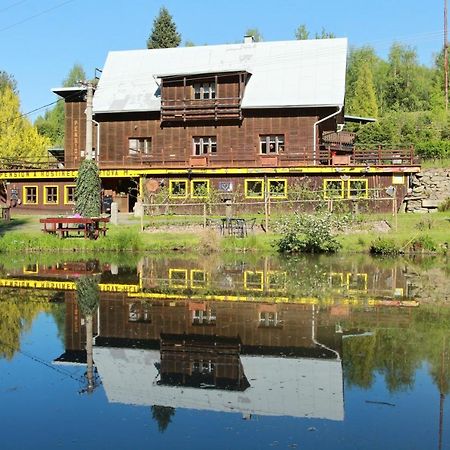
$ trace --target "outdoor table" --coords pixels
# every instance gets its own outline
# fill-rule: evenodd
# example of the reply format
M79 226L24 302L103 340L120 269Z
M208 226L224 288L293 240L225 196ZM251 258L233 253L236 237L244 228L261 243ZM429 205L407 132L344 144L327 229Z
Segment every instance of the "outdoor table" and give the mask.
M84 238L97 239L99 235L103 234L105 237L107 231L106 224L110 221L109 217L96 217L92 218L76 217L52 217L48 218L39 219L43 226L42 232L55 234L62 238L70 236L70 234L79 236L82 232Z

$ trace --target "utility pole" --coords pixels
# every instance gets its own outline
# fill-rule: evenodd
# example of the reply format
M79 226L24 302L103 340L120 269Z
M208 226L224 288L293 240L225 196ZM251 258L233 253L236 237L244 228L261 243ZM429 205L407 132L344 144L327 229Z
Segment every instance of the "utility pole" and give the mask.
M87 85L86 112L85 110L86 118L86 138L85 155L85 159L89 160L93 160L92 144L93 146L92 137L92 129L93 131L92 122L92 115L93 93L93 83L89 81L85 84Z
M448 112L448 89L449 85L448 60L448 40L447 36L448 34L447 7L447 0L444 0L444 79L445 107Z

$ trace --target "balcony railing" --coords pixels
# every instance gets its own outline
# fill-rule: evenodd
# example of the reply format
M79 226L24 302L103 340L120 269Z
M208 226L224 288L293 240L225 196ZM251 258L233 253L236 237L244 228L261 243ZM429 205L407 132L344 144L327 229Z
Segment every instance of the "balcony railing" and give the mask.
M184 121L207 120L217 120L242 119L241 115L240 98L219 98L210 100L162 100L161 105L161 121Z
M301 152L265 155L245 153L229 149L226 156L221 156L220 153L211 155L193 156L191 148L185 148L182 154L175 153L172 149L168 151L160 150L157 155L151 155L145 154L133 156L126 155L119 159L111 160L100 159L99 163L100 169L129 169L152 168L156 169L185 168L259 168L268 167L337 166L410 166L419 164L419 160L414 154L413 148L406 149L381 147L365 149L354 148L350 151L343 151L330 146L326 147L321 146L315 154L306 148ZM46 170L67 169L71 170L79 167L80 160L66 160L64 165L55 161L26 159L16 160L0 158L0 171Z

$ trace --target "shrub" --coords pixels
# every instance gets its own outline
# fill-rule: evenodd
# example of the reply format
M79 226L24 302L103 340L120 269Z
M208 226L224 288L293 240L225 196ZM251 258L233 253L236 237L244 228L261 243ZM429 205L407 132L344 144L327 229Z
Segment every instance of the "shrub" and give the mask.
M414 252L421 252L426 251L433 252L437 250L437 245L432 238L428 235L423 235L418 237L412 241L409 247L410 250Z
M370 250L370 254L382 255L386 255L393 256L401 254L401 248L393 239L385 238L378 238L371 243Z
M429 140L431 141L420 142L416 144L416 151L418 155L425 159L441 159L450 157L450 141L446 140Z
M443 212L446 211L450 211L450 197L448 197L439 205L438 210L439 211Z
M333 253L338 251L341 246L337 240L334 231L343 227L343 221L329 213L311 214L305 214L301 215L296 213L292 220L286 220L280 223L278 227L282 237L277 243L278 251L282 253L297 253L301 252L312 253Z

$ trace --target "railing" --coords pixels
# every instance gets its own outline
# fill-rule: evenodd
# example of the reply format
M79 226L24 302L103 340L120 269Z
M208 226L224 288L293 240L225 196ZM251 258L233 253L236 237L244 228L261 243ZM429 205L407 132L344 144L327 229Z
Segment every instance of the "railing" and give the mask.
M247 168L317 166L390 166L394 165L407 166L419 164L419 160L414 154L413 148L405 149L381 147L368 149L354 148L348 152L332 146L321 146L314 156L311 150L306 148L298 152L285 152L281 154L260 155L255 149L253 154L229 149L225 157L219 153L198 156L192 155L192 148L184 148L181 154L171 149L167 151L162 149L158 155L141 154L132 156L126 155L113 160L100 160L98 165L101 169L180 168L235 168L242 167ZM4 158L0 160L0 171L75 169L79 167L80 159L66 160L64 165L55 161L30 159L15 160Z
M233 97L234 98L220 98L208 100L162 100L161 105L161 121L190 121L210 119L210 120L229 119L241 119L241 109L240 105L241 99Z

